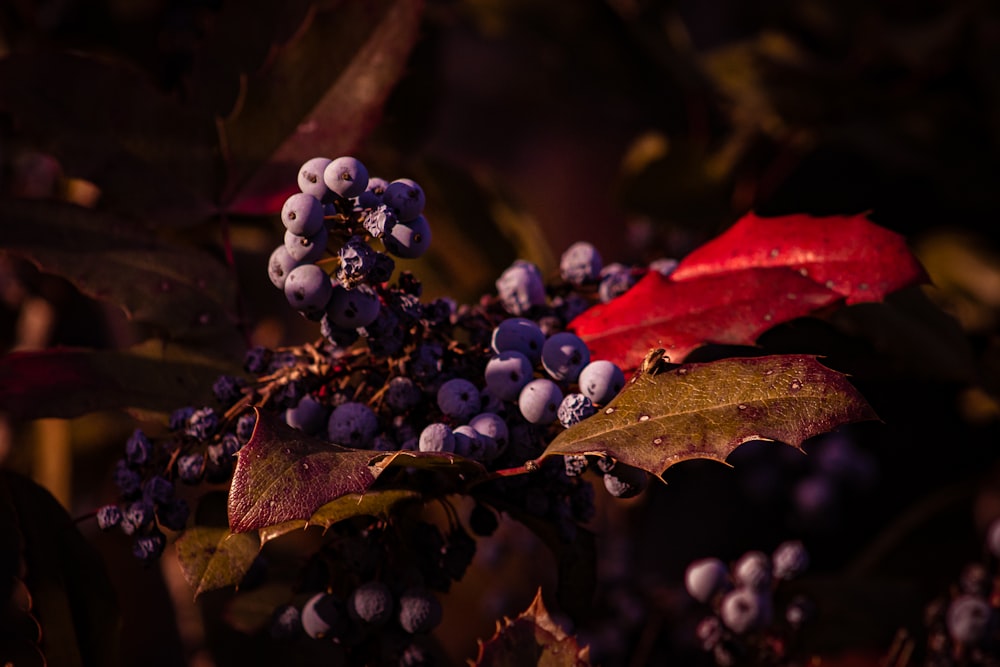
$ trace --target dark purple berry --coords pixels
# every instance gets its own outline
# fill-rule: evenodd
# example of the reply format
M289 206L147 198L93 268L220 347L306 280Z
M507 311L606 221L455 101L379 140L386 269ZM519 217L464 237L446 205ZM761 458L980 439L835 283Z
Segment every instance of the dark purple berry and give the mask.
M145 562L153 561L161 556L166 546L166 540L165 536L158 532L146 536L138 537L133 544L133 552L134 556Z
M350 616L367 624L378 626L388 621L392 614L394 606L392 593L386 585L380 582L374 581L362 585L353 591L348 601L348 612Z
M141 475L137 472L129 468L127 463L124 459L120 459L116 464L114 475L114 480L120 491L122 496L126 497L131 497L138 493L141 487L142 479Z
M125 509L121 525L124 532L129 535L140 532L151 525L154 519L154 508L153 504L146 500L139 500L129 504Z
M151 458L153 447L151 442L141 429L136 429L126 442L126 459L130 465L138 467L145 465Z
M248 442L252 435L256 422L256 413L252 411L249 411L240 416L237 422L236 429L236 436L244 443Z
M155 504L162 504L168 502L174 497L175 489L173 483L161 476L157 475L147 480L143 487L143 495L144 499Z
M422 589L414 588L406 591L401 595L399 603L399 621L404 630L412 634L423 634L431 631L440 623L442 615L442 607L436 597L429 591Z
M196 409L190 406L186 406L177 409L172 412L169 418L168 427L171 431L179 431L185 428L189 419Z
M270 634L273 639L288 639L296 636L302 629L301 613L298 608L290 604L286 604L275 609L272 616L270 628Z
M120 508L116 505L111 504L103 506L97 510L96 517L99 528L106 531L117 526L121 523L123 517Z
M181 456L177 459L177 473L179 478L184 482L188 484L196 484L201 481L205 467L205 459L203 454L199 453L194 453Z
M267 348L260 345L256 345L247 350L244 356L243 367L248 373L258 375L264 373L267 369L272 352Z
M213 393L218 401L222 404L227 406L231 405L237 401L242 397L242 389L247 383L241 378L229 375L220 375L213 384L212 389Z
M190 509L186 501L182 498L175 498L158 508L157 515L160 524L165 528L176 531L180 531L185 528L190 514Z
M485 505L480 503L476 503L471 512L469 518L469 526L476 535L487 537L493 534L499 526L499 521L495 512Z
M219 417L215 410L209 407L205 407L193 412L188 420L184 430L186 435L200 440L204 440L215 433L219 426Z

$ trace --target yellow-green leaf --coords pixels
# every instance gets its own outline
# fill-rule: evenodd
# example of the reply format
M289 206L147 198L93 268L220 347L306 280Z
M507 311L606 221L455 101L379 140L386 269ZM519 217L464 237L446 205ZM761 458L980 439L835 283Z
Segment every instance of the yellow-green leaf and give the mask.
M183 575L191 587L195 589L196 596L204 592L232 585L238 585L259 553L259 539L255 533L232 534L227 528L198 526L189 529L179 538L175 544Z

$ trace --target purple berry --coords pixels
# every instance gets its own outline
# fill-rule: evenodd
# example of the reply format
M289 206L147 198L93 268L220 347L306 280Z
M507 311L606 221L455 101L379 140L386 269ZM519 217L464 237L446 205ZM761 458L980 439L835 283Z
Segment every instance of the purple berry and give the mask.
M350 289L364 281L375 262L376 253L360 236L351 236L338 251L340 266L337 276L339 281L346 287Z
M328 275L318 266L314 264L304 264L292 270L287 276L284 287L285 296L291 306L297 310L308 313L319 313L325 310L333 292L333 286Z
M586 470L589 463L587 457L581 454L564 455L564 471L567 477L577 477L583 474Z
M175 410L169 415L168 426L169 430L174 431L179 431L184 429L191 416L194 412L194 408L190 406L186 406Z
M572 284L578 286L598 280L603 265L602 258L595 247L589 243L581 241L573 244L562 254L560 261L560 273L563 279Z
M337 406L332 412L328 421L328 438L336 444L358 448L367 448L372 442L378 429L378 419L373 410L363 403L350 401Z
M487 389L493 394L502 400L511 401L517 400L524 386L532 380L533 372L532 364L525 355L516 351L510 350L499 353L488 362L484 372L484 376Z
M423 634L431 631L440 623L442 616L442 608L436 597L426 589L409 589L400 596L399 605L399 618L400 624L405 631L412 634Z
M130 465L138 467L145 465L151 458L153 446L151 442L141 429L136 429L128 439L125 447L126 455L126 459Z
M525 355L534 366L541 361L542 348L545 343L545 335L537 323L530 319L519 317L512 317L504 320L493 330L491 338L491 348L498 353L510 350L516 351Z
M383 202L395 211L400 221L405 223L416 219L423 211L426 199L423 189L414 181L407 178L402 178L393 181L387 186L382 197Z
M293 234L306 237L311 236L319 232L320 228L324 226L324 212L322 203L313 195L304 193L297 193L292 195L285 201L281 211L281 220L286 229Z
M302 627L309 637L316 639L332 636L343 622L337 598L324 592L313 595L303 606L300 618Z
M733 580L739 586L759 591L767 590L770 586L772 581L772 564L768 555L760 551L748 551L739 558L733 567Z
M716 594L726 590L729 586L729 572L727 567L720 559L713 557L708 557L691 562L686 569L684 582L686 589L691 596L699 602L707 604Z
M236 430L236 435L241 441L245 443L249 441L251 437L256 424L256 412L250 411L241 415L237 421Z
M808 554L802 542L797 540L785 541L778 546L772 554L773 572L774 578L782 580L792 579L800 575L808 568L809 560Z
M366 231L373 237L382 239L391 232L392 228L397 224L398 219L394 211L384 204L380 204L365 213L362 217L362 224Z
M150 535L140 537L136 539L133 545L133 555L144 562L149 562L161 557L166 545L166 540L165 536L158 532Z
M143 498L157 505L166 503L173 499L175 493L175 489L173 483L161 476L157 475L149 479L143 486Z
M324 170L323 178L326 186L333 192L345 198L357 197L366 190L369 179L368 170L360 160L349 156L342 156L331 161Z
M325 253L329 234L325 226L314 234L309 236L298 235L286 230L284 237L284 247L288 255L299 265L312 263L322 259Z
M136 471L129 468L126 460L122 459L117 461L114 473L114 480L120 491L122 496L126 497L130 497L138 493L141 487L142 479L141 475Z
M269 629L271 637L275 639L289 639L295 637L302 629L301 612L294 605L286 604L276 608L272 614L270 627Z
M528 423L543 425L549 424L556 420L558 408L562 401L563 395L558 385L549 379L539 378L527 383L521 390L518 396L518 406L522 415Z
M542 364L547 373L555 380L563 382L575 382L583 368L590 363L590 352L585 342L578 336L570 332L561 332L553 335L547 339L542 349Z
M213 384L212 389L213 393L218 401L224 405L231 405L237 401L242 397L242 388L246 386L246 382L241 378L229 375L220 375Z
M455 440L451 428L444 423L436 422L428 425L421 432L418 443L419 451L424 452L439 452L450 453L455 451Z
M394 606L392 594L388 587L380 582L369 582L360 586L353 591L348 601L348 613L354 618L366 624L377 626L384 624L391 618Z
M189 436L200 440L204 440L215 433L219 426L219 417L215 410L209 407L205 407L193 412L190 416L184 429L185 434Z
M506 421L497 414L490 412L482 412L469 420L468 425L481 434L493 440L496 444L496 454L498 455L506 448L509 437L509 430Z
M617 462L612 469L604 474L603 481L606 490L614 497L624 499L635 497L648 487L649 473L639 468Z
M387 252L404 259L417 259L427 251L432 239L431 228L426 218L422 215L409 222L399 222L391 227L382 239Z
M286 409L284 417L286 423L290 426L309 434L314 434L320 431L328 421L327 407L310 395L305 395L295 407Z
M968 646L973 646L979 644L986 638L993 619L993 611L989 604L984 598L974 595L965 594L957 597L950 602L946 614L946 625L949 635L956 643Z
M123 532L128 535L140 532L151 525L154 519L155 514L153 504L146 500L138 500L129 504L125 509L121 525Z
M416 407L419 403L422 397L422 393L420 389L413 380L406 376L396 376L389 381L385 396L386 402L393 411L399 413L404 413Z
M582 368L577 379L580 391L598 405L604 405L611 401L624 387L625 379L623 371L614 363L606 360L597 360L589 363Z
M630 268L621 264L615 263L604 268L601 272L601 279L598 290L599 298L603 303L607 303L629 290L636 283L636 278L633 274Z
M322 200L330 193L324 181L324 174L326 167L330 164L331 160L325 157L315 157L305 162L300 168L298 173L297 182L299 188L301 192L308 194L318 200Z
M378 295L371 287L362 284L352 290L339 285L332 289L332 294L327 307L327 312L331 321L335 326L345 329L355 329L368 326L378 318L381 307Z
M764 627L770 623L773 613L773 605L770 594L740 587L733 590L726 594L720 605L720 616L724 624L736 634L743 634Z
M177 469L178 477L184 482L188 484L197 484L203 476L205 465L204 455L200 453L193 453L181 456L177 460Z
M99 528L103 531L109 530L119 525L123 518L121 510L117 505L111 504L100 507L97 511L96 517Z
M480 404L480 393L474 384L462 378L453 378L443 383L437 391L437 403L443 414L462 423L466 421L479 412Z
M578 423L594 414L596 410L591 400L585 395L578 393L570 393L564 397L557 411L557 418L564 428L568 428Z
M495 283L499 299L506 310L511 314L517 316L527 315L533 307L545 305L546 299L545 288L540 270L533 264L523 260L516 260L513 264L501 274Z

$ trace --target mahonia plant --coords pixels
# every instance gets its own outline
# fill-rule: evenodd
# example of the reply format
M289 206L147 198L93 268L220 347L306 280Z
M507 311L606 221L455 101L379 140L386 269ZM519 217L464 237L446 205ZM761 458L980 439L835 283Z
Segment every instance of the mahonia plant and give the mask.
M665 257L646 266L606 265L593 244L576 242L561 255L558 276L547 277L532 263L518 259L496 280L496 291L474 304L423 300L420 279L395 264L422 256L433 238L422 187L411 179L374 178L360 159L344 156L310 158L299 170L297 191L281 207L284 241L269 257L268 276L298 314L321 325L319 340L280 349L251 348L245 356L245 376L220 376L212 387L218 404L183 406L170 415L168 436L155 441L138 429L128 440L114 476L122 499L97 511L99 525L131 535L135 555L148 562L160 556L171 534L185 575L197 593L240 583L252 571L263 545L313 525L324 528L324 538L286 599L275 605L269 629L277 642L306 636L336 648L354 664L425 664L431 659L426 637L443 618L438 595L463 577L476 552L477 536L491 535L507 515L539 530L557 552L571 553L594 513L593 478L618 499L639 495L670 466L695 457L723 461L740 443L772 439L799 448L806 439L850 422L875 418L872 410L844 376L806 355L771 355L682 365L689 352L707 343L752 344L767 328L841 304L882 299L889 292L922 279L923 273L899 237L858 216L760 218L750 213L723 235L679 262ZM739 585L721 597L728 571L720 562L701 563L687 578L693 596L714 606L704 646L721 657L770 622L769 586L804 565L784 551L773 558L749 553L732 572ZM228 526L195 523L177 484L228 490ZM421 509L439 503L446 519L432 522ZM479 661L498 652L495 642L484 645ZM573 664L586 664L587 652L574 650Z

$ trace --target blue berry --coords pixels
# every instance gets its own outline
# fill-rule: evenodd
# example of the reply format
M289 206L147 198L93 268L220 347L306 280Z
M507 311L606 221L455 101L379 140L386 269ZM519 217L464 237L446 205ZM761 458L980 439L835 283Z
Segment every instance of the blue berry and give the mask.
M392 228L397 224L398 219L394 211L384 204L380 204L376 207L366 211L362 218L362 224L366 231L373 237L381 239L391 232Z
M377 318L370 324L357 330L366 337L369 348L373 355L386 357L395 356L403 350L405 333L396 315L388 308L380 308Z
M772 554L773 572L774 578L784 580L791 579L800 575L808 568L809 560L808 554L802 542L797 540L785 541L778 546Z
M480 397L479 392L475 385L462 378L453 378L443 383L437 391L437 403L443 414L461 423L465 422L480 411Z
M585 342L578 336L570 332L561 332L553 335L547 339L542 349L542 364L547 373L555 380L563 382L575 382L583 368L590 363L590 353Z
M297 193L290 196L285 202L281 211L281 220L286 229L293 234L306 237L311 236L319 232L320 228L324 226L324 213L323 206L319 200L310 194L302 193Z
M602 258L597 250L592 244L582 241L572 244L562 255L560 261L560 273L563 279L572 284L578 286L598 280L603 265Z
M298 173L297 182L299 188L301 192L312 196L318 200L322 200L328 195L329 191L324 181L324 174L326 167L330 164L331 160L325 157L315 157L305 162L300 168Z
M348 612L350 616L367 624L378 626L384 624L392 615L394 605L392 593L387 586L380 582L369 582L360 586L353 591L348 601Z
M170 530L176 531L180 531L185 529L190 513L190 509L186 501L182 498L174 498L157 509L157 517L161 526Z
M533 307L545 305L546 299L545 288L541 273L535 265L524 260L516 260L513 264L501 274L495 283L499 299L506 311L515 316L523 316L528 314Z
M419 437L418 445L419 451L426 452L441 452L450 453L455 451L455 441L454 436L450 427L443 423L436 422L430 424L423 429Z
M621 391L625 383L624 373L617 365L610 361L604 360L597 360L583 366L577 379L580 391L598 405L603 405L609 402Z
M570 393L564 397L557 411L557 417L562 425L566 428L572 426L596 413L596 409L590 399L584 395L579 393Z
M334 635L343 621L337 598L324 592L313 595L303 606L300 618L302 627L309 637L318 639Z
M739 587L726 594L721 603L719 612L722 621L726 627L737 634L743 634L767 626L770 622L773 615L773 604L769 593L760 592L752 589Z
M526 384L531 381L533 374L533 368L531 363L525 355L517 351L509 350L500 353L488 361L484 373L485 384L491 393L503 400L510 401L515 401Z
M324 171L324 182L331 191L345 198L357 197L366 190L369 179L368 170L360 160L349 156L342 156L331 161Z
M201 479L204 473L205 463L204 455L200 453L194 453L181 456L177 459L177 469L178 477L184 482L190 484L197 484Z
M433 342L425 342L417 347L411 354L406 373L417 382L424 383L437 376L441 372L443 365L444 350L440 344Z
M399 618L400 624L405 631L414 634L423 634L431 631L440 623L442 616L442 608L436 597L427 590L414 588L403 592L399 602Z
M764 553L760 551L748 551L739 558L733 567L733 580L737 585L756 590L765 590L770 587L772 580L772 570L770 558Z
M558 385L550 379L540 378L531 381L523 387L518 396L518 406L522 415L529 423L544 425L552 423L556 419L558 408L562 401L563 395Z
M383 202L395 211L400 221L405 223L416 219L423 211L426 199L423 189L414 181L407 178L402 178L393 181L387 186L382 197Z
M408 377L404 376L396 376L389 381L385 396L386 402L393 411L399 413L404 413L416 407L419 403L422 397L422 392L415 382Z
M268 261L268 275L272 283L276 287L283 290L287 274L292 270L303 263L291 256L285 246L281 245L276 248L271 254Z
M493 330L491 338L491 348L498 353L510 350L519 352L526 356L533 365L540 364L542 349L545 343L545 335L536 322L527 318L513 317L504 320Z
M231 405L240 399L242 395L242 388L246 386L246 382L241 378L234 376L224 374L219 376L213 384L212 389L213 393L218 401L224 405Z
M496 443L497 449L496 455L506 448L509 437L509 430L506 421L497 414L489 412L482 412L470 419L468 425L481 434L491 439Z
M382 239L387 252L404 259L417 259L427 251L432 239L431 228L426 218L422 215L408 222L397 222Z
M286 604L276 608L272 615L269 631L272 638L277 639L289 639L295 637L303 628L301 618L301 613L298 608L290 604Z
M159 532L140 537L136 539L133 545L133 555L144 562L149 562L155 560L161 556L166 546L166 537Z
M298 235L286 230L284 237L284 248L289 256L300 265L316 262L325 255L329 233L324 225L316 234L308 236Z
M729 579L729 571L726 565L720 559L713 557L708 557L691 562L686 569L684 580L686 590L697 601L706 604L717 594L724 591L730 586Z
M378 428L378 419L374 412L366 404L350 401L337 406L332 412L328 421L328 435L330 440L336 444L358 448L367 448L372 442Z
M310 395L305 395L295 407L286 409L284 417L285 422L290 426L309 434L315 434L321 430L328 420L327 407Z
M644 470L618 462L614 465L613 469L604 474L603 479L606 490L614 497L624 499L634 497L643 491L648 484L649 476Z
M121 522L123 518L121 510L117 505L111 504L100 507L97 511L96 516L98 527L104 531L117 527Z
M188 420L184 430L185 434L189 436L200 440L204 440L215 433L219 426L219 417L215 410L209 407L205 407L193 412Z
M348 289L339 285L332 289L332 294L327 307L327 314L332 324L338 327L351 330L369 326L378 318L381 308L381 304L377 293L370 287L366 285L360 285L353 289Z
M194 408L190 406L186 406L175 410L169 415L168 426L169 430L174 431L179 431L185 428L189 419L194 412Z
M632 273L631 269L621 264L615 263L604 268L601 272L601 280L598 289L599 298L603 303L607 303L619 296L623 294L635 284L636 278Z
M374 264L376 255L375 251L359 236L351 236L338 251L340 265L337 276L344 286L350 289L364 281Z
M149 462L152 455L153 447L151 442L141 429L136 429L128 439L125 447L126 459L130 465L138 467L144 465Z
M174 484L160 475L156 475L149 479L143 486L143 495L144 499L157 505L167 503L174 497L175 491Z
M251 437L256 424L256 413L252 411L248 411L240 416L241 417L237 420L236 431L236 435L241 441L245 443L249 441Z
M299 311L307 313L320 313L324 311L332 296L333 288L330 278L320 267L314 264L304 264L290 271L285 281L284 292L287 300L292 307Z
M126 497L130 497L138 493L141 487L142 479L141 475L137 472L129 467L126 460L122 459L117 461L114 473L114 480L120 491L122 496Z
M153 504L146 500L138 500L129 504L125 509L121 525L122 529L125 534L130 535L141 531L150 526L154 519L155 514Z

